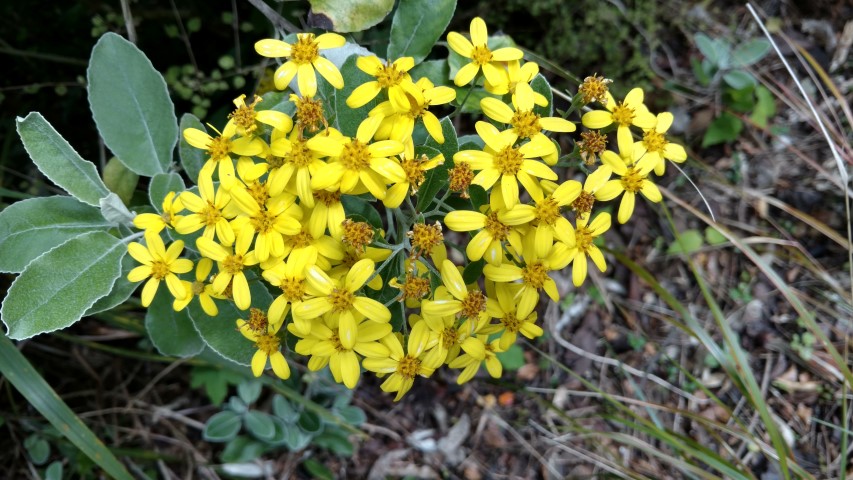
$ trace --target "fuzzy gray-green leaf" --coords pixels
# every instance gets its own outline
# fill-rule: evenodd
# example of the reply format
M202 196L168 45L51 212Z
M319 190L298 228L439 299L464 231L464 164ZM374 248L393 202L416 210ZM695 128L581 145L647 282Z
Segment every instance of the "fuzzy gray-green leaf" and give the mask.
M64 328L74 323L100 298L108 294L121 271L121 261L127 247L121 240L104 232L90 232L69 240L32 261L12 284L0 310L0 315L8 330L8 336L13 339L25 339L39 334Z
M105 231L113 225L102 217L98 209L83 203L69 196L55 196L53 197L40 197L19 201L5 208L0 214L0 249L3 253L0 257L0 271L18 273L24 270L27 264L45 252L83 233L94 231Z
M153 345L162 355L174 356L184 358L194 356L202 351L205 344L195 329L189 316L187 309L177 312L172 308L173 298L167 290L160 288L151 304L147 310L145 320L145 328Z
M71 146L47 121L39 112L31 112L23 119L19 117L16 121L17 130L25 148L33 161L42 173L54 183L78 199L92 206L98 206L98 200L110 193L98 174L94 164L83 159Z
M178 126L173 104L169 96L165 81L142 51L125 39L115 33L105 33L93 48L87 73L89 101L95 122L106 146L131 170L140 175L148 176L167 171L172 159L172 153L178 138Z

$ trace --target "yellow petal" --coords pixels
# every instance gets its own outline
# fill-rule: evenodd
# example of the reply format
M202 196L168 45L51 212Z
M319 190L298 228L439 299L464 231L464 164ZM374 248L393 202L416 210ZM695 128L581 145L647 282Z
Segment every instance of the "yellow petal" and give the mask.
M444 260L440 270L443 283L454 297L459 300L463 300L467 295L467 288L461 274L455 265L449 260Z
M265 57L275 58L278 57L286 57L290 56L292 49L291 45L280 40L272 39L264 39L255 43L255 49L258 54Z
M290 369L283 355L280 351L276 351L269 358L273 371L279 378L284 379L288 379L290 376Z
M265 352L261 350L257 350L254 354L251 361L251 369L255 377L259 377L262 375L265 368L268 356Z
M595 110L585 113L582 117L582 124L586 127L592 129L599 129L607 127L613 123L613 119L610 112L601 110Z
M323 78L336 89L342 89L344 86L344 80L338 68L329 60L323 57L318 57L313 61L313 65ZM316 92L316 85L315 87L315 94Z
M474 78L478 72L480 68L477 64L472 62L465 65L457 71L457 73L454 79L455 86L463 86L469 84Z
M474 47L472 43L467 38L456 32L449 32L447 36L447 41L450 48L460 55L467 58L471 58L473 53Z

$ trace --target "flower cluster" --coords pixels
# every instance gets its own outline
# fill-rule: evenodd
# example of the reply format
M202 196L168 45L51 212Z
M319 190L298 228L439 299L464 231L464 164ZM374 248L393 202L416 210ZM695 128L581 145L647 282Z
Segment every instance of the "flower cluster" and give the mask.
M145 231L145 244L131 243L128 251L141 265L127 275L132 282L148 279L142 293L142 305L149 305L163 279L178 311L197 298L206 315L218 316L217 302L231 302L246 314L230 321L257 349L250 362L253 373L261 376L268 362L277 376L288 379L293 353L306 357L308 370L329 368L336 381L354 389L364 369L385 378L380 388L402 398L418 376L428 377L441 366L459 370L458 383L469 381L483 365L494 378L502 374L497 354L508 349L521 335L531 340L543 334L536 310L543 293L555 302L560 296L552 274L570 265L575 286L585 281L589 259L602 272L607 266L596 240L611 227L611 215L596 209L598 203L622 196L617 218L621 224L631 217L637 192L656 203L662 196L648 175L664 173L665 160L684 161L684 149L666 139L672 114L652 115L643 104L643 91L634 88L620 103L608 92L608 80L595 76L585 79L572 108L597 101L604 109L585 112L580 121L586 129L572 154L561 157L558 135L574 132L578 126L564 117L542 115L549 99L530 85L538 75L538 65L523 61L523 51L512 47L490 50L486 24L477 17L471 23L469 37L452 31L447 38L450 49L469 60L452 79L457 87L482 88L493 95L479 101L486 118L474 126L483 148L454 151L451 159L426 146L446 143L444 124L436 114L456 102L456 89L411 76L415 61L409 57L385 61L371 55L358 58L354 64L371 79L351 89L345 103L353 111L374 103L350 137L334 127L332 106L319 94L317 71L332 89L343 89L346 77L321 52L345 44L339 34L298 34L295 44L269 38L256 43L259 55L285 59L274 75L276 88L285 91L296 77L297 92L290 96L295 115L262 108L262 97L239 96L223 130L185 129L184 140L207 155L193 189L168 194L158 214L138 214L134 224ZM584 178L561 180L559 172L573 161L593 169L599 157L602 163ZM385 214L372 219L352 210L353 202L374 201ZM265 282L275 297L266 306L250 286ZM463 248L445 241L446 230L472 235ZM448 245L460 249L469 262L465 269L448 259ZM440 184L425 201L416 197L429 178ZM618 153L607 149L607 133L616 130ZM483 206L470 200L474 188L487 195ZM180 258L186 240L194 247L190 258ZM293 352L282 353L287 335L293 336ZM176 239L166 248L163 233Z

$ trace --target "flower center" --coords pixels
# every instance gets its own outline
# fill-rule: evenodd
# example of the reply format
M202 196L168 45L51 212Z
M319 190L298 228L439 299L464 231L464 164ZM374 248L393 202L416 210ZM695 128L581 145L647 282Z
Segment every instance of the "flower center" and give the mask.
M458 332L455 328L447 327L440 333L440 337L441 341L443 347L448 350L456 344L458 339Z
M152 277L158 280L162 280L164 278L170 273L170 269L168 264L160 260L157 260L152 263L151 267L152 273L151 272Z
M518 149L508 145L495 155L494 165L497 170L504 175L508 175L515 176L520 170L524 159L522 154Z
M632 167L622 176L621 183L622 187L627 191L635 193L641 191L643 183L645 177L638 171Z
M398 71L393 63L388 62L384 65L380 65L375 76L378 82L382 88L390 88L388 87L399 85L406 76L406 72Z
M253 103L246 105L243 100L239 100L240 104L235 110L228 115L228 119L232 119L240 132L245 135L252 135L257 128L256 119L257 112L254 110L256 104L262 100L260 96L255 96Z
M578 215L584 215L591 212L593 206L595 201L594 195L584 190L580 194L576 200L570 206L575 210Z
M228 255L222 262L222 270L232 275L235 275L243 271L244 266L243 261L243 256L238 254L233 255Z
M309 166L314 159L311 151L307 146L307 141L300 139L296 139L291 142L291 151L286 155L289 162L298 168Z
M266 333L268 325L268 317L262 310L252 307L249 312L249 318L246 323L246 325L253 333L257 334Z
M314 40L314 34L309 33L305 34L298 34L298 42L292 45L290 58L297 64L309 64L316 60L319 54L319 46Z
M523 322L516 317L515 313L509 312L500 320L507 332L517 333L520 329Z
M530 111L516 111L511 119L511 123L518 136L523 139L530 138L534 135L541 132L542 129L539 120L540 116Z
M315 100L310 97L306 97L300 98L294 94L291 94L290 99L296 106L296 115L298 124L309 129L310 132L316 132L319 128L320 124L327 126L327 122L325 117L322 100Z
M342 225L343 229L342 242L351 247L358 252L363 252L365 246L372 242L374 235L374 231L371 225L366 222L355 222L350 219L345 219Z
M492 61L492 53L488 47L484 45L480 45L475 47L472 55L472 59L479 67Z
M408 234L411 240L413 250L419 255L428 256L434 247L443 241L443 237L441 225L437 220L434 225L429 225L421 223L417 223L413 225L412 229Z
M606 105L606 94L608 90L608 84L613 82L612 80L597 76L597 74L593 74L595 75L586 77L579 88L579 92L582 96L584 103L590 103L596 101Z
M602 153L605 150L607 142L607 135L596 131L587 131L580 134L582 140L577 143L582 160L588 165L592 165L596 162L596 157Z
M266 334L260 335L256 338L256 346L259 350L263 352L268 356L272 355L274 353L279 351L280 347L280 340L278 336L270 334Z
M417 277L417 276L411 274L407 274L406 278L401 287L402 293L402 300L406 300L410 299L415 300L420 300L430 293L430 283L428 278Z
M486 218L484 227L491 235L494 239L502 241L506 239L510 230L509 226L499 221L497 212L491 212Z
M201 210L199 214L202 218L205 225L208 226L215 226L216 224L222 217L220 210L212 203L208 201L208 205Z
M269 212L262 209L257 215L250 218L250 223L257 232L263 234L270 233L273 229L276 217Z
M420 370L421 362L419 359L410 355L407 355L399 361L397 366L396 373L406 378L411 379L415 377Z
M468 198L467 190L473 180L475 175L471 168L469 163L465 162L458 162L454 167L449 170L449 187L451 191L462 192L461 195L464 198Z
M247 191L258 204L259 206L263 207L266 203L269 198L269 192L266 184L258 182L254 182L247 186Z
M195 280L191 285L191 289L194 296L197 296L202 294L205 290L206 285L204 282Z
M207 152L211 159L212 160L217 161L229 156L231 149L230 140L221 136L212 138L208 146Z
M556 201L550 196L535 205L535 219L541 224L551 225L553 226L560 215L559 207Z
M333 307L333 312L343 312L348 310L351 308L354 298L354 294L345 289L341 289L335 288L329 295L329 300Z
M266 161L269 166L270 170L274 169L279 168L285 163L285 159L283 157L271 155L267 155Z
M627 106L622 103L618 103L611 112L613 121L620 126L630 126L635 116L634 113L634 109Z
M585 226L577 228L576 235L576 243L577 247L580 251L585 252L589 250L593 243L594 237L593 232Z
M340 159L344 166L349 170L357 170L355 171L366 169L369 167L370 155L367 145L354 138L344 146Z
M289 243L294 249L298 249L303 248L310 246L314 243L314 237L308 232L303 230L299 233L288 238Z
M334 349L338 352L344 352L348 350L342 346L344 345L341 344L339 336L337 332L333 332L329 339L329 340L333 345Z
M642 140L644 145L649 152L662 152L668 143L666 139L664 134L657 132L653 130L648 130L650 131L645 132Z
M474 318L478 317L480 313L486 310L486 298L480 290L475 290L468 293L462 301L462 309L460 313L463 318Z
M313 195L316 200L324 204L326 207L330 207L340 202L341 192L337 191L332 192L330 191L323 190L313 192Z
M285 298L290 302L297 302L302 301L305 295L305 287L303 279L293 278L284 278L281 282L280 287Z
M530 263L522 269L522 279L523 283L532 287L538 290L544 286L545 281L549 278L547 274L548 270L544 264L540 261L535 261Z
M412 194L415 194L420 186L425 181L425 172L421 164L428 161L427 155L422 155L413 159L405 158L402 160L401 165L405 173L407 181L411 186L411 190Z

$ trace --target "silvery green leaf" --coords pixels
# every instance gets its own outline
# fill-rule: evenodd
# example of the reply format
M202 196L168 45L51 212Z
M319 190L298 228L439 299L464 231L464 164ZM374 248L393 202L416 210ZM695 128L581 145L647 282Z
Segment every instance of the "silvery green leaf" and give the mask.
M161 354L185 358L193 356L201 352L205 344L193 326L186 308L178 312L173 309L172 304L174 299L168 290L160 287L151 304L146 311L145 328L152 343Z
M110 193L100 177L94 164L81 158L69 143L37 112L31 112L25 118L16 118L16 125L18 133L30 157L42 173L54 183L81 201L93 206L98 206L98 200Z
M106 220L114 224L131 225L136 214L129 210L115 193L110 193L105 197L99 200L102 215Z
M427 57L435 44L447 27L455 11L456 5L456 0L400 0L393 18L387 55L390 60L408 56L414 57L415 63L419 63Z

